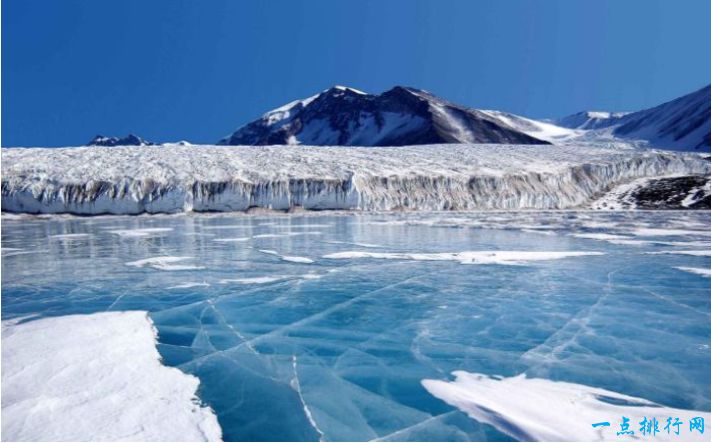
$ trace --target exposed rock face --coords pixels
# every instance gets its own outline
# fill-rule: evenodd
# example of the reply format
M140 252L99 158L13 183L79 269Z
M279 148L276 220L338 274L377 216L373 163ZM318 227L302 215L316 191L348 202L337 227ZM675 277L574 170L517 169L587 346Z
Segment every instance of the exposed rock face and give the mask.
M686 176L682 177L662 178L652 180L645 186L632 192L631 197L635 202L638 209L711 209L711 176Z
M87 146L146 146L155 145L155 143L149 142L140 137L133 134L130 134L122 138L114 137L108 137L101 135L95 136L92 140L87 143Z

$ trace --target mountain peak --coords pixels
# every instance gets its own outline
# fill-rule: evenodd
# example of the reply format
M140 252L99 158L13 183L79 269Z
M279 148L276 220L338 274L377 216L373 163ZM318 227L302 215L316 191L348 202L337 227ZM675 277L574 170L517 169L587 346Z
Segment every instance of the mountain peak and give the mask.
M309 98L295 101L266 113L261 118L241 127L218 143L230 145L272 145L289 144L360 146L394 146L441 143L495 143L548 144L478 111L450 103L420 89L402 86L396 86L379 95L368 94L353 88L337 85Z

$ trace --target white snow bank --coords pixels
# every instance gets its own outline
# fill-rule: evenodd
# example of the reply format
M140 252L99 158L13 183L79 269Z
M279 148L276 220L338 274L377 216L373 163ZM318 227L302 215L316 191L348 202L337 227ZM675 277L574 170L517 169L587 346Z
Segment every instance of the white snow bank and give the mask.
M583 206L618 184L639 178L678 174L711 174L711 163L696 154L631 149L628 145L458 145L437 145L378 148L335 147L161 146L90 148L2 148L2 206L4 211L33 213L126 214L193 211L243 211L255 207L279 210L303 209L388 210L557 209Z
M155 346L156 332L145 312L133 311L46 318L19 324L15 321L2 321L2 437L4 441L119 441L215 441L221 439L221 429L211 408L200 407L195 395L200 380L177 369L163 366Z
M655 441L707 441L709 437L696 431L690 432L688 422L693 417L708 417L708 412L667 408L643 399L625 395L603 389L577 384L525 377L525 375L499 379L480 374L454 371L455 381L423 380L422 384L432 395L459 409L474 419L491 425L514 438L523 441L630 441L636 438ZM639 423L644 418L659 420L659 432L655 435L641 435ZM673 426L670 434L663 430L669 416L679 417L683 424L680 429L680 435L676 435ZM629 429L634 431L634 437L617 436L623 416L630 418ZM601 422L609 422L610 426L591 426Z
M322 256L327 259L351 259L366 258L423 261L457 261L463 264L486 264L519 265L534 261L554 260L572 257L598 255L604 255L604 253L591 251L474 251L431 253L406 253L384 252L354 251L345 251Z

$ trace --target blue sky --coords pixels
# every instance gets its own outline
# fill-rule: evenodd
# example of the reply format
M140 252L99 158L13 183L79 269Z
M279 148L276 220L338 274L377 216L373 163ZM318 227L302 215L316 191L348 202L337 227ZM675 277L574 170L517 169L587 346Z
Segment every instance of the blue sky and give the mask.
M268 110L339 83L377 94L397 84L423 88L454 102L477 108L499 109L537 118L560 116L585 109L606 110L635 110L655 105L711 83L708 25L711 1L497 1L401 0L359 1L342 0L200 1L162 0L2 0L2 146L55 146L83 144L96 134L123 135L132 132L154 141L213 142Z

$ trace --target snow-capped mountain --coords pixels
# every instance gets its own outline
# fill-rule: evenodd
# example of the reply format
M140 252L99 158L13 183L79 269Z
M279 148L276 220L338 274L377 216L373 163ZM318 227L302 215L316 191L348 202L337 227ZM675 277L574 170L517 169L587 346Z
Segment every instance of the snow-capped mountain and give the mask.
M619 124L614 131L614 135L621 138L640 139L647 140L654 146L674 148L695 149L711 148L711 84L699 90L653 108L629 114L620 119Z
M581 112L555 121L558 125L570 128L594 130L585 137L589 139L609 137L620 139L645 141L650 146L669 149L690 150L711 150L711 84L701 89L671 101L649 109L630 113Z
M575 129L591 130L605 128L614 125L623 117L629 114L628 112L617 112L583 111L558 119L553 122L558 126L566 128Z
M133 134L130 134L122 138L116 137L109 137L101 135L96 136L85 145L87 146L148 146L155 145L155 143L149 142L140 137Z
M349 87L335 86L309 98L295 101L267 113L260 118L242 127L218 143L225 145L272 145L289 144L357 146L396 146L447 143L492 143L545 144L549 142L516 129L492 114L454 104L439 98L425 91L412 88L397 86L379 95L371 95Z

